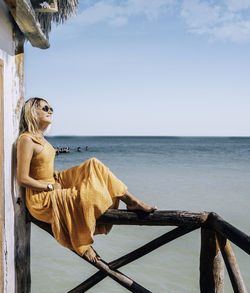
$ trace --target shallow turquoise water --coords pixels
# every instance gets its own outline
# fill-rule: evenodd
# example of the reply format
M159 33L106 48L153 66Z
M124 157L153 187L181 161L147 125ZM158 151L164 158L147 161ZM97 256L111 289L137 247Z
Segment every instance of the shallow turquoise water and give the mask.
M61 170L79 164L91 157L96 157L109 167L128 187L132 193L149 204L156 204L159 209L169 209L197 211L215 211L228 221L249 235L250 231L248 216L250 205L249 177L250 173L250 138L178 137L49 137L48 140L55 146L69 146L71 150L70 154L61 154L55 158L55 168ZM200 231L197 230L174 241L160 248L148 255L120 269L123 272L145 287L153 292L199 292L199 265ZM66 292L76 286L97 270L66 249L61 246L50 236L36 227L32 225L32 292L43 293ZM94 247L106 261L110 261L140 246L171 229L171 227L156 227L114 226L110 234L106 236L96 236ZM250 259L248 255L237 247L232 246L240 267L246 286L250 291ZM129 292L107 278L87 292ZM233 292L225 270L226 281L225 292ZM78 146L82 147L82 152L76 152ZM88 151L84 150L88 145Z

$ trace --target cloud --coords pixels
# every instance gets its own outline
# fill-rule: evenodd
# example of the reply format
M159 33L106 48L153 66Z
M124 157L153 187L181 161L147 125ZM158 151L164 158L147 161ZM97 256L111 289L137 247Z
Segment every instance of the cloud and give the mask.
M224 2L228 9L232 11L239 11L243 10L248 9L250 8L250 0L224 0Z
M86 0L79 6L82 6L80 12L76 18L74 18L73 23L82 26L87 26L96 24L103 25L107 25L119 27L124 26L137 17L143 18L149 21L156 20L161 16L165 16L165 25L168 25L168 18L170 10L175 13L176 19L181 19L185 29L190 33L198 35L202 35L206 36L210 39L215 40L237 42L250 42L250 0ZM172 12L171 17L174 16Z
M88 2L89 4L78 16L76 19L77 22L84 25L88 25L100 23L107 23L111 25L119 26L127 24L130 18L138 16L144 16L149 20L156 19L160 15L163 10L168 8L174 5L175 1L173 0L125 0L121 1L113 0L101 0L91 4Z
M186 25L189 32L196 34L209 36L211 39L226 40L237 42L250 42L250 21L247 14L249 14L250 2L249 0L235 0L213 1L187 0L183 0L181 8L180 14Z

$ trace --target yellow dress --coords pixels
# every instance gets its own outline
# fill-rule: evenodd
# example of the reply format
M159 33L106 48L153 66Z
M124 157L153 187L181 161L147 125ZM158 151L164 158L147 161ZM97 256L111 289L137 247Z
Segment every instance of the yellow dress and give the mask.
M25 131L19 138L24 135L30 137L35 142L43 146L42 151L32 158L30 166L30 177L47 184L54 184L56 179L60 183L62 188L51 191L47 191L39 192L26 187L26 205L32 216L41 221L46 222L51 224L53 233L56 240L62 245L77 252L79 255L83 255L93 242L93 235L98 234L107 234L113 225L96 225L96 220L109 208L118 208L119 202L119 196L123 195L127 189L126 185L119 180L105 165L95 158L92 158L77 166L58 172L54 172L54 163L55 151L52 145L47 142L43 143L31 134Z

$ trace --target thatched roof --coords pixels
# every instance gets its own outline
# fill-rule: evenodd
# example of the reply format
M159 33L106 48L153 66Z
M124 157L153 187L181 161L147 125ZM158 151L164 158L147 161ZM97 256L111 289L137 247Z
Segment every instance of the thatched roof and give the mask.
M36 11L36 16L46 37L48 38L48 35L51 30L52 22L54 22L58 24L60 23L64 23L67 19L76 14L76 10L78 6L78 0L57 0L58 10L59 11L55 13L37 12Z

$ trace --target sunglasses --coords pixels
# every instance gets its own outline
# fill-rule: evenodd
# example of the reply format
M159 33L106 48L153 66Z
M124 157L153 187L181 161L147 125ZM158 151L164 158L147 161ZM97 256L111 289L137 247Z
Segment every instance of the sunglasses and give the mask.
M41 109L45 112L48 112L50 110L53 114L53 108L49 107L47 105L45 106Z

